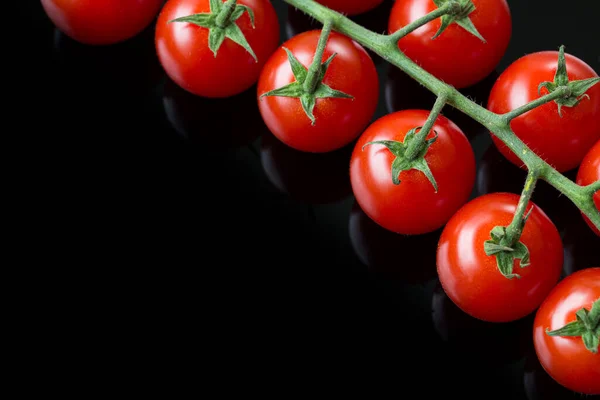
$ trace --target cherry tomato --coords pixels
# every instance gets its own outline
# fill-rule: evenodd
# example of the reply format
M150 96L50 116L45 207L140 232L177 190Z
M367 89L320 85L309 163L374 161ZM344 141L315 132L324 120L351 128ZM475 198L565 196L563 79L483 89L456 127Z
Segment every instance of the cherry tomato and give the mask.
M584 158L578 171L576 182L580 185L588 185L600 180L600 141L598 141L591 149ZM594 202L598 210L600 210L600 191L597 191L594 195ZM600 236L600 232L584 214L584 218L588 224L597 235Z
M576 107L561 107L562 117L558 114L558 105L553 101L524 114L511 121L511 126L515 134L522 140L537 154L558 170L562 172L576 168L581 162L586 153L600 138L600 83L587 90L590 99L584 98ZM488 102L488 109L496 113L503 114L539 98L538 87L544 81L553 82L558 63L558 51L545 51L527 55L515 61L502 73L493 87ZM598 76L591 67L581 60L569 54L565 54L567 72L570 81L590 78ZM521 161L498 139L492 134L494 142L504 156L517 166L524 167ZM542 89L541 94L548 94L546 89Z
M115 0L41 0L42 5L48 16L59 30L78 42L93 45L105 45L112 44L126 40L138 34L154 20L164 2L163 0L139 0L135 1Z
M439 187L436 194L434 187L423 172L413 169L399 173L400 185L395 185L392 180L391 167L395 157L386 147L376 144L369 145L363 148L369 142L384 140L403 141L407 132L414 128L423 126L429 115L429 111L419 110L406 110L387 115L377 120L365 131L356 144L351 159L350 171L352 187L357 201L368 216L381 226L396 233L409 234L423 234L441 228L460 207L468 200L473 188L475 177L475 160L473 151L468 140L459 127L443 116L438 117L428 138L434 138L434 130L438 135L437 140L429 147L425 159Z
M372 9L376 7L381 4L385 0L316 0L317 2L322 4L332 9L347 15L355 15L363 13Z
M287 145L301 151L319 153L331 151L344 147L358 137L370 121L376 109L379 95L379 83L376 68L368 53L357 43L345 36L334 32L329 36L322 61L337 53L326 72L323 83L331 88L349 95L354 98L317 98L314 110L315 124L313 125L303 108L298 98L273 96L260 97L265 93L285 86L295 81L285 47L308 69L313 60L320 35L320 30L313 30L296 36L284 43L272 56L265 65L258 82L259 108L265 122L273 134Z
M477 30L486 41L484 42L455 23L451 24L438 38L432 39L441 26L441 18L436 19L413 31L399 41L399 47L407 56L436 77L457 88L463 88L474 84L482 80L493 71L503 56L508 46L511 36L512 24L510 11L506 0L472 0L476 8L469 16ZM395 2L389 20L388 29L392 33L437 9L433 0L404 0Z
M542 210L531 202L532 211L526 223L520 240L530 251L530 265L524 269L519 266L519 261L515 260L514 272L521 277L509 279L504 277L498 269L496 257L486 255L483 244L491 238L490 233L495 226L508 226L511 222L519 200L519 196L511 193L492 193L475 198L463 207L452 217L443 230L438 246L437 257L438 273L442 286L452 301L466 313L476 318L491 322L505 322L518 320L534 312L558 281L562 270L563 256L563 246L557 228Z
M564 278L549 294L537 311L534 323L533 336L536 353L545 371L557 382L570 390L581 393L593 395L600 395L600 354L592 352L585 347L581 337L550 336L546 332L556 330L577 319L576 312L583 308L590 310L594 302L600 299L600 268L596 267L578 271Z
M209 29L191 23L179 22L168 22L174 19L198 13L210 13L210 0L168 0L158 18L155 37L157 53L163 67L170 78L187 91L203 97L228 97L244 91L256 83L262 67L279 43L279 26L276 13L269 0L239 0L237 4L249 7L254 13L254 29L247 11L234 22L240 29L256 56L258 61L244 48L227 37L219 48L216 57L208 44Z

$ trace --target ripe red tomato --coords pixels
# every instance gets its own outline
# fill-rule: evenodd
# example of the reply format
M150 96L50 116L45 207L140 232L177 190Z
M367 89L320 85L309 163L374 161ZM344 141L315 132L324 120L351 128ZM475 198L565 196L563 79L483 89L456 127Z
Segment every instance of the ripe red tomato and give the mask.
M428 149L425 158L438 186L437 193L424 173L414 169L400 172L400 185L395 185L392 180L391 167L395 157L386 147L376 144L369 145L363 148L369 142L384 140L403 141L407 132L414 128L423 126L429 115L429 111L419 110L405 110L386 115L373 123L358 140L351 158L350 172L353 191L358 203L368 216L383 227L394 232L404 234L422 234L441 228L460 207L468 200L473 188L475 176L475 158L470 143L459 127L443 116L438 117L432 129L439 135L437 139ZM427 137L434 138L433 130Z
M506 0L472 0L476 8L469 16L474 25L486 42L484 42L455 23L451 24L441 35L432 40L442 24L439 18L410 33L399 41L399 47L406 55L433 75L445 82L458 88L463 88L474 84L482 80L493 71L503 56L508 46L511 36L512 24L510 11ZM391 12L388 27L390 34L437 9L433 0L405 0L395 2Z
M163 4L163 0L140 0L136 1L108 0L99 1L95 0L41 0L42 5L48 16L59 30L78 42L94 45L105 45L112 44L126 40L136 35L150 24L156 16Z
M536 353L544 369L556 382L573 391L586 394L595 395L600 394L600 354L592 352L585 347L581 336L566 337L562 336L550 336L546 332L559 329L577 320L576 312L584 308L590 310L594 302L600 300L600 268L596 267L578 271L564 278L549 294L537 311L534 323L533 336Z
M316 0L317 2L322 4L332 9L347 15L355 15L363 13L372 9L376 7L381 4L385 0Z
M297 35L286 42L270 58L262 71L258 84L259 108L265 122L274 135L289 146L301 151L319 153L331 151L341 148L356 139L370 121L376 109L379 93L379 81L374 63L362 46L345 36L335 32L330 34L324 53L323 62L337 52L326 73L322 82L333 89L346 93L355 98L318 98L314 109L315 125L311 123L298 98L273 96L259 97L265 93L285 86L296 81L284 48L286 48L308 69L313 60L320 34L319 29Z
M559 279L562 270L563 258L563 246L557 228L542 210L535 205L526 223L520 240L530 251L530 265L525 268L518 267L519 261L515 260L514 272L521 277L509 279L503 276L499 270L495 256L487 256L484 250L484 243L491 239L490 232L496 226L508 226L511 222L519 200L519 195L508 193L492 193L475 198L459 210L445 226L438 245L437 258L438 273L442 286L452 301L466 313L476 318L491 322L506 322L520 319L535 311Z
M522 115L511 121L511 126L515 134L522 140L537 154L558 170L562 172L576 168L581 162L586 153L600 138L600 83L587 90L590 99L583 99L576 107L561 107L562 117L558 114L558 104L551 102ZM553 82L558 63L558 51L545 51L527 55L513 62L500 76L491 91L488 103L488 109L496 113L503 114L539 98L538 87L542 82L548 81ZM565 54L567 72L570 81L590 78L598 76L590 66L583 61L569 54ZM492 134L494 142L503 155L516 165L524 167L521 161L498 139ZM542 89L541 95L548 94L547 89Z
M600 141L598 141L591 149L584 158L578 171L576 182L580 185L588 185L600 180ZM594 202L598 210L600 210L600 191L597 191L594 195ZM600 236L600 230L594 226L588 218L584 215L584 218L588 224L597 235Z
M227 37L218 49L216 58L208 43L209 29L191 23L181 22L168 22L174 19L198 13L210 13L210 0L168 0L158 18L155 37L157 53L163 67L170 78L187 91L203 97L228 97L239 93L249 88L256 83L262 67L279 43L279 26L276 13L269 0L240 0L236 3L251 8L254 15L254 29L247 11L234 22L240 29L257 58L258 63L247 50Z

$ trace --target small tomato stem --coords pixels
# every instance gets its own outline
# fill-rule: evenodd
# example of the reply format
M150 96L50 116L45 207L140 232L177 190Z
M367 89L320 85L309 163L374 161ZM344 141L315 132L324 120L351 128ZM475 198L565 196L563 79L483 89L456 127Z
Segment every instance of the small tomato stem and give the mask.
M591 192L592 196L598 191L600 190L600 180L597 181L591 184L586 187Z
M334 23L330 20L326 20L324 24L318 43L313 60L308 70L306 79L303 86L306 93L313 94L319 82L319 74L323 60L323 56L326 45Z
M410 160L414 159L424 146L427 137L434 125L436 120L446 103L448 97L445 93L441 93L437 98L432 110L423 126L415 136L414 140L410 144L406 150L405 155L406 159Z
M540 106L555 100L562 97L570 95L571 90L566 86L560 86L556 90L533 101L515 109L501 116L508 122L527 112L528 112Z
M430 22L438 18L450 13L454 8L454 4L451 2L446 2L443 6L435 10L416 20L405 26L393 33L388 36L392 42L397 43L399 40L413 31Z
M525 212L535 188L537 181L539 178L539 172L534 169L529 171L523 190L516 209L514 217L510 225L506 229L506 236L511 246L519 240L526 222Z
M237 0L227 0L223 7L217 16L215 22L218 27L223 28L227 25L231 16L234 11L236 6Z

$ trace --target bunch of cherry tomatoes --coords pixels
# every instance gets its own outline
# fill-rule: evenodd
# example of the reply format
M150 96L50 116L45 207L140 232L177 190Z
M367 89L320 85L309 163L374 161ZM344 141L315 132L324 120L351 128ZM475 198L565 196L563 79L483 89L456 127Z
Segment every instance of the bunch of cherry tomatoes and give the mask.
M410 131L426 124L429 110L401 110L371 122L379 96L378 75L371 57L360 44L334 31L328 36L317 86L305 87L321 34L318 30L301 33L280 45L278 18L270 0L240 0L226 13L227 0L77 0L42 0L42 5L55 25L74 40L91 45L105 45L127 40L155 21L155 41L158 58L169 77L185 90L198 96L214 98L234 96L257 84L257 99L264 122L279 140L297 150L315 153L335 151L357 140L349 168L353 192L359 205L374 222L397 234L418 235L444 228L438 245L437 264L439 278L446 293L465 313L484 321L509 322L537 312L534 327L534 346L544 368L557 382L576 392L600 395L600 354L589 350L589 340L597 346L600 329L600 268L589 268L572 274L559 282L563 263L563 246L557 229L542 209L531 202L530 213L520 239L530 252L529 266L521 269L515 261L519 279L508 279L499 273L495 257L485 254L483 243L489 240L493 227L510 225L520 196L494 192L469 201L475 179L475 158L470 143L459 127L444 116L437 117L428 139L434 139L424 155L437 187L418 169L403 170L394 176L396 157L391 147L371 144L403 142ZM457 88L469 87L491 74L503 56L511 38L511 13L505 0L471 0L476 8L468 17L484 40L453 23L433 40L441 24L439 17L402 38L397 45L407 56L436 77ZM588 185L600 179L600 84L593 86L576 106L559 109L553 101L517 117L510 123L514 133L536 153L560 172L578 169L577 184ZM487 109L498 114L507 113L548 93L538 89L541 83L554 81L559 55L558 51L544 51L525 56L513 62L499 77L490 94ZM396 0L389 18L390 34L435 10L444 0ZM324 5L348 15L357 15L378 6L384 0L317 0ZM569 81L598 77L588 64L568 53L565 57ZM493 134L494 143L507 159L523 168L520 159ZM572 325L574 334L553 336L546 333ZM600 191L593 199L600 210ZM590 223L590 227L600 236L600 232Z

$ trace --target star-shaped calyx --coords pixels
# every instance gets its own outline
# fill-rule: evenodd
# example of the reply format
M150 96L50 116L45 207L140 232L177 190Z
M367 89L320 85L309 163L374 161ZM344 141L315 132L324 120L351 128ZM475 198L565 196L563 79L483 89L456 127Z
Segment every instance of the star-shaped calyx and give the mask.
M513 273L514 261L519 259L519 267L524 268L530 266L530 253L526 245L519 240L515 241L507 235L507 227L499 226L495 226L490 233L491 239L484 243L484 250L487 256L495 256L498 268L501 274L508 279L516 278L520 278L519 274ZM522 220L520 230L521 232L529 216L529 213Z
M283 47L287 55L295 81L289 84L262 94L261 97L271 96L290 97L299 99L305 113L310 120L312 125L315 125L316 121L314 114L314 110L316 103L316 99L333 98L350 99L354 99L354 97L338 90L336 90L323 83L324 78L330 65L338 53L333 54L322 64L323 54L331 28L330 25L323 28L312 64L308 69L299 61L289 49Z
M209 29L208 44L216 57L220 47L226 38L228 38L242 47L257 61L257 57L240 28L235 22L238 19L247 11L254 29L254 15L253 11L250 7L243 5L238 5L236 0L229 0L224 3L220 0L210 0L210 12L194 14L174 19L168 22L178 22L191 23L195 25Z
M438 8L446 7L450 7L450 11L448 14L441 16L441 25L439 29L432 39L436 38L444 32L447 27L454 23L455 23L478 38L485 43L486 41L478 31L471 20L469 16L476 8L471 0L433 0L435 4Z
M395 157L391 167L392 180L395 185L399 185L401 182L399 176L402 171L406 171L414 169L422 172L426 176L433 186L435 191L438 191L437 183L430 169L425 157L429 148L437 139L437 132L434 131L435 136L423 142L416 134L417 130L421 129L421 126L410 130L405 136L403 142L390 140L383 140L366 143L365 146L377 144L385 146ZM408 148L417 148L413 156Z
M550 94L560 87L568 87L567 95L559 98L555 100L558 106L558 113L562 118L562 107L575 107L585 98L590 98L585 92L600 81L600 77L596 77L587 79L573 81L569 81L567 72L564 45L559 48L558 65L553 82L547 81L540 84L538 88L538 94L541 94L541 89L546 88Z
M576 321L567 324L561 328L552 331L546 330L546 333L551 336L572 337L581 337L586 348L588 350L593 353L597 354L600 340L600 298L593 303L591 310L589 310L582 308L576 312Z

